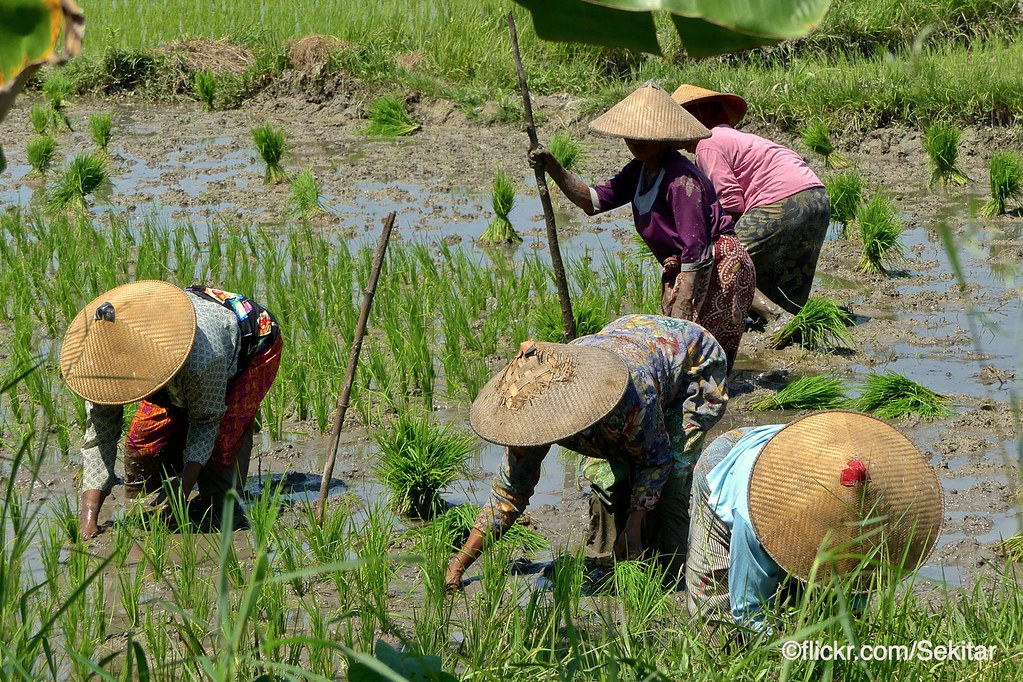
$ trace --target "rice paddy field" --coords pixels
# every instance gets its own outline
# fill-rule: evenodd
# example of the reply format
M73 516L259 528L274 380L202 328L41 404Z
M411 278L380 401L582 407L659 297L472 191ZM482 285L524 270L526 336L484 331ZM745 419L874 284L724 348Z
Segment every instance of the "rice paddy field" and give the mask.
M883 574L867 609L851 612L844 593L820 584L777 610L778 634L741 647L701 638L686 612L683 593L662 590L656 567L621 563L611 576L583 550L589 489L574 453L552 451L524 522L469 573L464 593L446 594L442 574L474 508L484 502L502 452L472 436L466 412L477 391L526 338L558 338L562 325L504 22L508 2L207 2L82 2L88 24L85 54L60 70L45 70L0 125L8 166L0 177L0 679L205 680L349 679L812 680L1014 680L1023 661L1023 588L1019 579L1021 289L1023 253L1019 166L1023 88L1018 3L1005 0L836 0L820 29L791 44L699 62L689 61L665 23L661 57L539 41L521 7L514 8L542 141L557 136L585 180L602 181L630 159L623 143L586 132L590 117L650 77L670 90L684 81L740 93L751 102L746 128L797 149L845 202L824 246L807 317L780 342L766 330L747 332L729 386L730 408L711 436L738 426L786 421L818 405L874 410L909 435L931 461L945 490L944 528L936 550L915 576ZM104 507L99 538L84 542L76 534L83 406L60 380L57 359L64 329L83 304L117 283L142 278L215 285L253 295L279 318L285 337L285 360L260 414L260 429L234 532L146 517L127 504L118 486ZM557 195L553 197L579 333L593 332L620 314L658 310L660 267L636 242L628 210L588 218ZM390 211L398 216L371 315L322 527L312 511L379 228ZM922 641L996 647L988 660L789 661L786 641L903 646ZM478 242L497 222L503 236L491 247Z

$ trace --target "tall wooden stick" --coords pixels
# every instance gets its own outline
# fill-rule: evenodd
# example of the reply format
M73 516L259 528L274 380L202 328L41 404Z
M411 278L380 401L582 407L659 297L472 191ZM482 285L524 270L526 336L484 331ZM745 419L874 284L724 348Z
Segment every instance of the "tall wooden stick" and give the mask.
M342 392L338 401L335 419L331 430L329 450L321 481L316 517L318 525L323 525L327 494L333 474L342 426L349 405L349 401L370 311L388 243L396 216L395 212L391 212L385 220L379 243L375 254L370 276L368 280L351 350Z
M559 245L553 208L546 179L546 171L538 166L534 171L539 194L546 222L546 231L562 314L565 340L573 340L576 336L576 330L568 285ZM507 17L510 33L514 59L523 100L527 131L530 142L530 151L536 149L539 145L525 73L521 60L517 38L517 33L512 13L510 11Z

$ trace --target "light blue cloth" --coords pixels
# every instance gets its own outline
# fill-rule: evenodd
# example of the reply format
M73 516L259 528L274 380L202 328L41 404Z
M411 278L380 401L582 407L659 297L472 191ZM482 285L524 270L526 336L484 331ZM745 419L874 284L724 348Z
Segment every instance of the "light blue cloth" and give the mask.
M765 445L785 425L769 425L752 429L733 446L728 455L706 475L709 491L708 502L717 517L731 529L729 554L730 560L728 579L731 612L736 623L761 632L767 627L762 610L764 605L770 605L784 572L767 553L756 536L749 517L748 488L754 462Z

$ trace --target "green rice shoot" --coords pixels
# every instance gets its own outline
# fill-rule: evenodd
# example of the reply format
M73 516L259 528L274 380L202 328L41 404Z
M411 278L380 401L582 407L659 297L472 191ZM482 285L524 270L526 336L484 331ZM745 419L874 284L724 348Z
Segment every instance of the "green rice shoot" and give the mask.
M809 149L823 158L825 167L834 169L847 167L851 163L849 159L835 150L830 135L830 131L827 124L822 119L814 119L802 132L802 139Z
M582 147L571 135L563 131L558 131L551 136L549 143L548 148L551 153L565 169L571 172L575 172L583 158Z
M89 117L88 126L91 135L100 152L107 153L108 146L111 138L112 124L112 114L107 113L105 114L96 114Z
M43 90L49 101L51 107L57 111L62 111L64 106L67 104L72 92L72 81L66 76L58 72L53 72L43 84Z
M468 538L480 511L478 506L466 503L452 507L436 518L431 524L413 529L411 534L418 537L431 537L439 526L448 539L448 548L453 552L459 550ZM521 516L500 538L493 542L493 546L513 546L527 556L533 557L549 547L548 541L539 533L523 525Z
M1018 563L1023 562L1023 533L1018 533L1002 541L1002 547L1005 558L1011 562Z
M994 216L1004 214L1009 200L1023 198L1023 157L1017 152L1005 152L994 155L991 160L989 172L991 198L980 210L980 214L984 216Z
M279 183L287 180L288 176L282 165L282 161L286 154L286 136L284 131L276 128L270 121L263 125L252 129L251 134L258 153L265 163L264 184Z
M754 411L777 410L822 410L842 408L848 404L848 398L843 380L831 373L819 375L802 377L790 383L776 393L751 399L747 404Z
M796 339L804 349L824 351L840 348L853 349L855 344L847 327L852 324L851 316L832 299L825 297L811 296L801 310L768 340L773 348L781 348Z
M305 169L291 179L291 200L296 215L307 216L323 210L320 204L320 192L319 185L311 169Z
M217 79L215 74L208 71L202 70L194 73L193 78L192 85L195 95L203 105L204 111L211 112L215 110L215 101L217 89Z
M40 175L45 175L50 168L54 157L56 146L54 138L49 135L40 135L29 141L26 148L26 154L29 162L34 172Z
M856 220L862 202L863 180L858 171L852 170L846 172L833 175L825 180L825 187L830 199L831 215L831 221L843 224L843 229Z
M34 104L30 111L30 120L34 130L40 135L45 134L53 119L52 109L45 105L41 104Z
M420 125L413 120L406 110L403 102L393 95L386 94L373 101L366 110L366 118L370 121L364 130L367 135L383 137L395 137L407 135L419 129Z
M564 324L559 300L552 296L539 301L532 313L533 338L538 341L553 342L564 342ZM577 336L589 335L600 331L610 320L602 301L592 296L578 296L572 299L572 310Z
M110 178L103 158L94 154L85 153L74 157L57 180L50 196L49 205L50 212L71 211L85 211L87 207L86 197L95 193L98 188Z
M427 414L403 409L389 427L375 434L374 439L380 449L380 458L376 470L382 483L392 493L394 508L399 514L416 518L431 518L444 510L445 504L439 494L441 490L465 474L468 458L477 448L475 438L466 432L432 422Z
M904 257L905 248L900 239L904 226L893 205L883 193L879 192L859 210L858 221L862 242L862 251L856 270L867 273L888 275L887 266Z
M857 409L867 412L872 412L882 418L893 419L912 414L917 415L926 421L951 416L950 398L938 394L928 388L909 379L905 376L889 369L885 374L870 373L866 378L864 391L855 403Z
M927 186L929 190L939 183L946 189L949 184L964 185L971 179L957 166L959 152L958 147L961 135L960 130L950 123L938 121L931 124L925 132L924 145L932 171Z
M519 243L523 240L516 232L510 222L508 216L514 205L516 191L515 186L510 177L499 169L494 178L491 197L491 204L496 216L478 241L483 245L491 246L495 245Z

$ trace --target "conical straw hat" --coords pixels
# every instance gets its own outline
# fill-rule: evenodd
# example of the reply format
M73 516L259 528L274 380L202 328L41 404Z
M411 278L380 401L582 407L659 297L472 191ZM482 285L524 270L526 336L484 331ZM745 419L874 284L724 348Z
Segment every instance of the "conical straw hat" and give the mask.
M475 432L484 439L500 445L525 447L550 444L573 435L589 427L607 415L621 400L629 381L629 370L624 361L609 350L591 346L536 342L522 351L484 386L471 407L470 423Z
M820 549L829 550L836 558L834 564L820 566L817 578L825 578L833 569L843 578L864 567L861 558L897 564L913 569L924 562L934 547L941 530L943 501L940 484L919 449L904 435L880 419L856 412L835 410L815 413L791 422L770 440L756 459L749 483L749 512L756 534L771 557L787 572L806 581ZM854 589L867 589L874 570L866 569L856 575Z
M144 398L161 388L181 369L191 350L196 332L195 309L183 290L167 282L147 280L122 285L108 291L89 303L70 324L63 340L60 359L63 377L72 391L91 402L108 405L122 405Z
M680 106L663 90L653 82L649 81L602 115L590 123L590 128L601 134L628 139L673 142L683 142L704 139L710 136L709 130Z
M703 102L716 101L722 106L732 126L737 125L741 121L748 109L747 102L739 95L718 92L689 84L682 84L671 95L672 99L684 107Z

